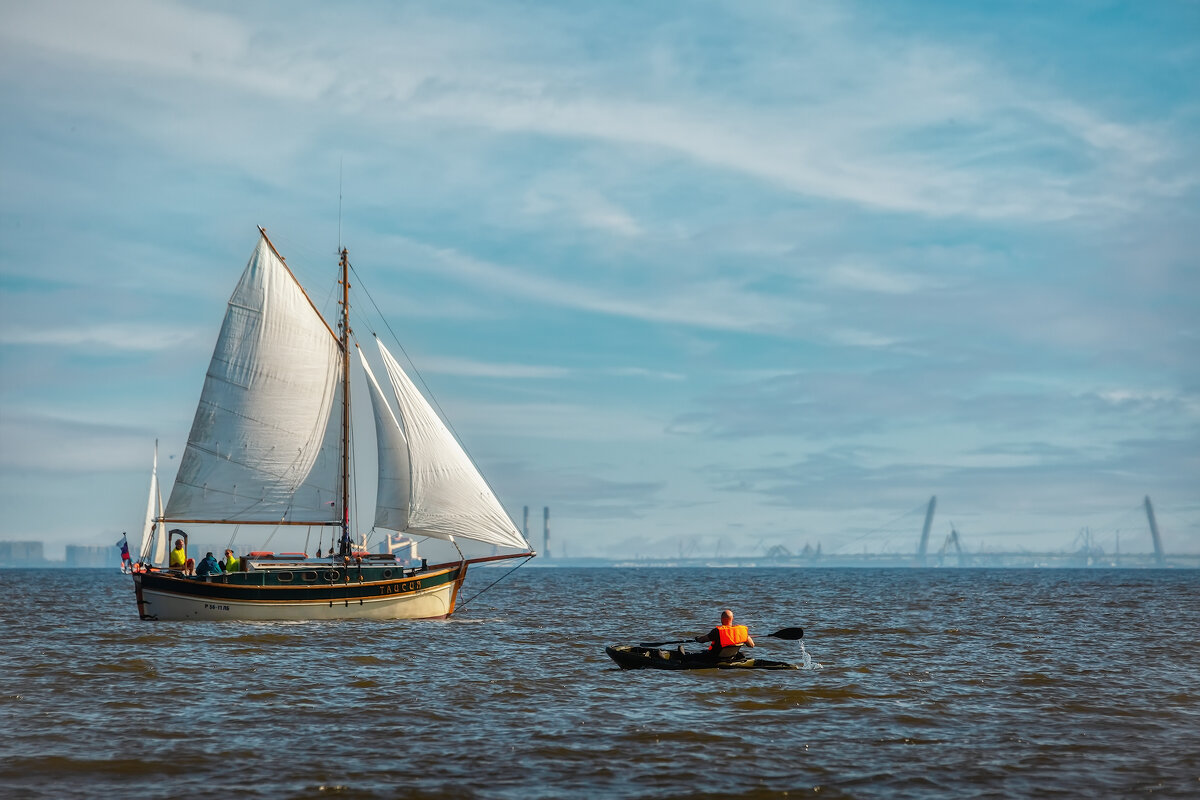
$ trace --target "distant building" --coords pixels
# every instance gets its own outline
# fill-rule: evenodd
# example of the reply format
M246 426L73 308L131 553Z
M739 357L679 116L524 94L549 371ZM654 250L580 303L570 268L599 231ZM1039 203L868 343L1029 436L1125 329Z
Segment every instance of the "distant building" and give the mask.
M43 541L0 541L0 566L41 566L45 565Z
M89 568L120 567L120 550L115 546L66 545L66 567Z
M410 563L419 561L417 543L403 534L395 533L389 535L378 545L378 552L382 554L392 554L403 563Z

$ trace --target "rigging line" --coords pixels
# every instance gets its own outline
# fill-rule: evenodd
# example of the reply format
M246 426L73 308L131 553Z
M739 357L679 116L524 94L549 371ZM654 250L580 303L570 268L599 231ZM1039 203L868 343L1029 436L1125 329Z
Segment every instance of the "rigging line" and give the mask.
M361 277L351 263L350 267L355 276L357 285L370 302L379 317L382 324L387 330L393 341L402 353L420 382L426 393L432 400L443 420L458 439L457 434L447 420L444 412L441 408L428 385L400 340L371 294L366 288Z
M432 402L442 418L443 423L448 427L462 446L466 449L461 438L457 433L428 384L404 346L370 293L363 284L361 279L351 263L350 267L362 292L372 304L382 324L387 330L396 346L399 348L405 359L420 382L427 396Z
M531 555L509 570L486 587L467 600L457 605L455 611L460 610L494 586L513 572L526 564L533 556Z
M387 319L351 263L349 267L355 277L356 285L370 302L381 322L391 336L393 341L400 350L424 389L426 397L432 402L443 422L450 431L492 494L496 496L496 491L471 454L462 438L457 432L449 418L441 407L439 402L391 326Z
M264 551L266 548L269 544L274 537L280 530L280 526L276 526L264 541L263 545Z
M1129 535L1139 536L1148 529L1145 526L1144 508L1140 504L1128 510L1118 516L1111 516L1104 523L1086 526L1086 529L1096 528L1095 538L1102 536L1107 540L1115 538L1118 542L1123 527ZM1142 520L1142 525L1137 524L1139 516Z
M235 542L241 526L239 524L235 525L227 543L227 548L232 549Z
M326 284L326 267L322 266L328 254L324 251L316 251L297 240L293 240L283 233L273 234L272 241L278 241L281 254L285 249L292 260L286 263L301 287L310 286L314 288L314 293L309 296L315 308L319 309L323 319L334 314L327 311L333 303L333 299L340 286L340 272L338 272L325 294L322 302L318 304L315 290Z
M904 518L926 507L927 503L922 503L911 509L901 514L897 517L883 524L840 546L834 550L832 554L837 554L843 549L857 542L882 530Z

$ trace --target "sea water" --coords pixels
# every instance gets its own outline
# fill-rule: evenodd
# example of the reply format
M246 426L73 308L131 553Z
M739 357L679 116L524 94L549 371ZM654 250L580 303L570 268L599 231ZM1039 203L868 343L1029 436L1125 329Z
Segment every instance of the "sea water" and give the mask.
M443 622L161 623L136 620L131 578L112 571L4 570L0 647L0 795L7 797L243 797L480 798L1067 797L1200 797L1200 571L1180 570L554 569L522 567ZM709 630L727 606L757 639L754 655L808 666L796 671L621 672L604 654L604 645L689 637ZM477 567L469 576L462 597L469 598L502 573ZM792 625L806 628L803 642L780 641L764 634Z

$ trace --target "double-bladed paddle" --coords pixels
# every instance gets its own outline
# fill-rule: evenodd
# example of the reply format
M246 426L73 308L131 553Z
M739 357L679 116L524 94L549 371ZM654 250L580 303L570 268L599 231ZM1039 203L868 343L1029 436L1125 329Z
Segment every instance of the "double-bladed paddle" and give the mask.
M786 640L799 640L803 638L804 633L802 627L788 627L772 633L766 635L769 637ZM651 643L639 643L639 647L659 647L667 645L693 643L697 642L695 638L690 639L666 641Z

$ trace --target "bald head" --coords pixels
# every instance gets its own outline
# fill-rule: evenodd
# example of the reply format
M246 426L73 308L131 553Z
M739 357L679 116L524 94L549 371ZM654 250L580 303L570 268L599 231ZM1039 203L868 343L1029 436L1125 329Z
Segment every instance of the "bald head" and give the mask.
M733 623L734 615L731 609L725 609L721 614L721 625L730 625Z

